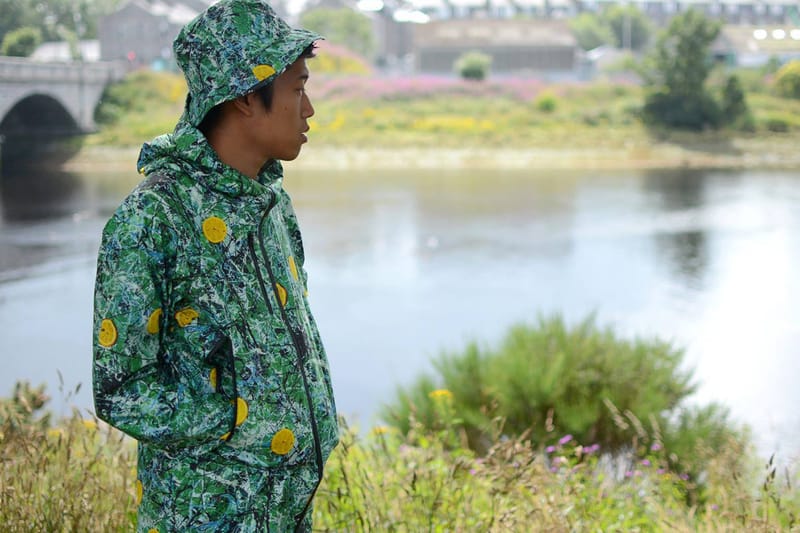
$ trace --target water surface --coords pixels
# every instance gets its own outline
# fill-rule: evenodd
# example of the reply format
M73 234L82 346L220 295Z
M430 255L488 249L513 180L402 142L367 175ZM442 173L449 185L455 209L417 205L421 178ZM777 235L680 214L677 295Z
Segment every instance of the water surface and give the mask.
M624 335L659 336L686 348L686 359L701 386L694 402L719 401L730 407L735 418L752 426L761 451L800 452L800 390L794 386L800 373L800 282L790 267L800 264L800 172L671 171L667 172L481 172L451 171L297 172L288 167L286 187L294 198L305 239L310 296L329 353L339 410L365 424L373 421L380 403L390 400L397 386L430 369L430 359L443 349L456 350L472 339L495 344L511 324L558 312L575 322L594 312L600 325L612 325ZM0 376L0 391L9 391L17 378L47 383L56 394L59 369L70 388L81 382L85 388L69 401L90 408L91 342L91 306L95 256L103 223L137 178L134 174L115 176L59 174L4 178L0 208L0 348L4 370Z

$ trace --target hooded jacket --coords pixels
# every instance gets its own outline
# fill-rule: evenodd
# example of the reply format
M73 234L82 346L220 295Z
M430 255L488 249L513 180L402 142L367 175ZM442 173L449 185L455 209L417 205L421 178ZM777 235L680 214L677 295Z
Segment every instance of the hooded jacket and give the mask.
M228 527L241 531L290 530L307 519L310 501L322 476L323 465L339 438L327 358L307 298L302 239L288 194L282 188L282 165L270 160L254 181L221 162L198 129L181 121L174 132L143 146L138 167L147 177L123 202L104 229L97 270L94 317L94 391L96 415L139 441L137 497L140 501L139 531L221 531Z

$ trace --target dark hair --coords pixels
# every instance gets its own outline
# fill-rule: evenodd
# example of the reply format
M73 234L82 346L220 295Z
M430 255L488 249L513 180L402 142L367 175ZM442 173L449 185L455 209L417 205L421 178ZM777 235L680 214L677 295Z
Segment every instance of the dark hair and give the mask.
M209 110L197 128L207 137L209 133L217 126L221 116L221 108L224 103L220 103ZM265 109L270 111L274 92L274 78L261 87L257 87L252 92L260 98ZM298 59L309 59L315 57L315 44L312 43L302 51L295 61Z

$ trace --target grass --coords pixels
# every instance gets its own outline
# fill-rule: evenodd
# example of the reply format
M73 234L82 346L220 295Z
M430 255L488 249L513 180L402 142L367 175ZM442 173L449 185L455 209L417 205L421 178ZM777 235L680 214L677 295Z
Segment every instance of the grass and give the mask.
M549 442L536 446L528 438L497 438L485 454L478 455L462 445L465 437L451 424L431 433L414 424L406 435L382 426L365 433L345 427L341 443L328 462L325 478L315 501L315 531L684 531L788 531L799 528L800 502L796 464L779 469L772 460L755 469L730 468L740 462L731 448L721 447L709 462L707 470L707 494L703 504L686 504L690 482L667 468L669 450L640 444L636 438L624 453L610 455L595 446L578 444L571 436L551 434ZM131 531L135 522L135 442L78 411L52 424L45 412L44 391L20 384L10 399L0 400L0 521L5 532ZM435 394L443 402L442 419L448 420L446 392Z

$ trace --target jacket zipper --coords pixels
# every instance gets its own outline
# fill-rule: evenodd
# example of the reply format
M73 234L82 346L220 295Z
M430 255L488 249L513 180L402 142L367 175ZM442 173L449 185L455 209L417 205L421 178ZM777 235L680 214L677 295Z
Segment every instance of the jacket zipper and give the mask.
M306 374L304 369L305 357L308 349L291 326L288 315L285 308L279 305L282 317L292 338L298 355L297 364L303 383L308 406L315 451L315 460L318 470L319 477L321 482L323 470L321 445L314 407ZM274 282L274 276L264 242L263 235L263 230L266 219L276 202L274 194L272 199L261 218L257 229L259 244L270 279L272 281L273 291L277 301L281 300ZM265 301L270 305L265 285L256 261L255 267ZM252 233L249 233L249 242L252 254L256 259L252 238ZM309 504L307 503L306 507L298 518L298 526L307 511Z
M305 357L309 349L292 327L285 308L279 305L282 317L292 338L297 354L297 367L302 379L308 406L312 432L314 442L315 460L318 471L318 479L313 492L300 514L296 516L296 527L294 531L298 531L305 516L308 511L312 499L322 479L323 469L321 445L314 407L309 385L305 370ZM276 300L281 300L274 282L275 278L268 257L263 237L263 230L266 219L274 203L271 203L262 217L257 229L259 244L273 289ZM264 298L268 297L265 291Z
M258 260L254 244L254 234L252 232L248 234L248 247L253 261L257 279L260 287L269 313L273 314L273 308L269 299L265 283L258 264Z

